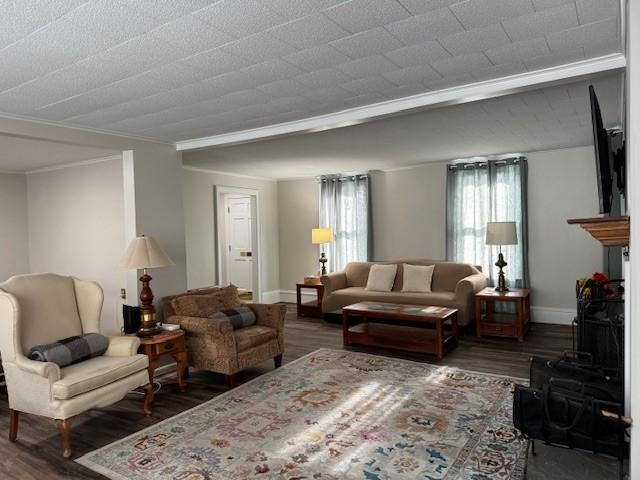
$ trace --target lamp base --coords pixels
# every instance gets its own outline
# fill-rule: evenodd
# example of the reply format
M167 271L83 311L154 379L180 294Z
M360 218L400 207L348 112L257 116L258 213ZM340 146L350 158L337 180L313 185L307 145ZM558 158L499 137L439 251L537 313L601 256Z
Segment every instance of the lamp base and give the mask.
M510 290L506 287L506 283L504 274L503 269L508 264L504 260L503 254L499 252L499 256L498 260L495 264L495 266L499 267L498 280L498 284L496 288L495 286L495 291L502 293L508 292Z
M319 261L321 265L321 275L325 275L327 274L326 263L328 259L327 258L324 252L322 252Z

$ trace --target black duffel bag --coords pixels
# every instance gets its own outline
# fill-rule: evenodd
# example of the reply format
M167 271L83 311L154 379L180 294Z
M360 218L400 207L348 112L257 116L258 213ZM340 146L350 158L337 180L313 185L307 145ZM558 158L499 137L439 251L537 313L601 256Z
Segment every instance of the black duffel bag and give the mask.
M532 357L530 367L530 386L539 389L548 384L551 378L571 380L581 383L585 393L599 400L623 403L624 399L624 390L623 381L616 376L617 372L594 364L591 355L587 353L565 354L559 360L551 360L538 357Z
M550 444L593 451L621 458L627 455L627 445L624 440L624 426L621 420L623 411L621 403L601 400L585 392L585 384L574 380L552 378L540 388L516 385L514 393L513 414L514 425L526 438L545 441ZM603 415L602 411L609 411L619 415L619 418L613 418Z

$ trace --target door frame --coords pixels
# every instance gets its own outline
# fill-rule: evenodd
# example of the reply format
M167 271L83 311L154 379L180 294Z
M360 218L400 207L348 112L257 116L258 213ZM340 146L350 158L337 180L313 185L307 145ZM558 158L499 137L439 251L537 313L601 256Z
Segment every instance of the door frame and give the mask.
M214 232L216 260L216 283L221 284L223 276L222 263L225 259L223 249L224 238L221 226L225 220L224 203L223 195L232 194L248 195L255 206L255 215L252 215L252 247L254 263L252 283L253 297L252 302L261 303L263 298L262 277L262 256L261 233L261 216L260 193L258 190L245 188L220 185L214 185Z

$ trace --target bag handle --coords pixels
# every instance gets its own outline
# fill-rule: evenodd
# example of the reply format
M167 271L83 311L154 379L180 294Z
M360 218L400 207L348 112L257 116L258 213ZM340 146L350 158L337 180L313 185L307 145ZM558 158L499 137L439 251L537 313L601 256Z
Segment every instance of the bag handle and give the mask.
M571 422L567 425L563 426L553 421L551 417L549 406L552 389L549 385L543 385L543 408L546 422L561 432L568 432L577 426L585 412L590 399L584 398L578 411ZM568 401L566 397L563 397L564 405L568 406Z

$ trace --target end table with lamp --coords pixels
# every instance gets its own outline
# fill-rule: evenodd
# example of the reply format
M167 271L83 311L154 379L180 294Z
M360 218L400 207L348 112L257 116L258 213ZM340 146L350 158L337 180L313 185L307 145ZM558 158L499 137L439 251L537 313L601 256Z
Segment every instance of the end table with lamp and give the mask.
M119 265L120 268L127 269L143 270L143 274L139 279L142 283L142 288L140 292L140 314L141 326L137 336L144 337L154 335L161 332L156 323L155 309L153 305L154 296L150 286L152 278L147 272L147 269L171 266L176 265L153 238L153 237L142 235L132 240L127 249Z
M312 244L321 245L327 244L333 242L333 230L330 228L313 228L312 231ZM327 275L326 263L328 259L323 251L320 256L319 261L321 265L321 275Z

